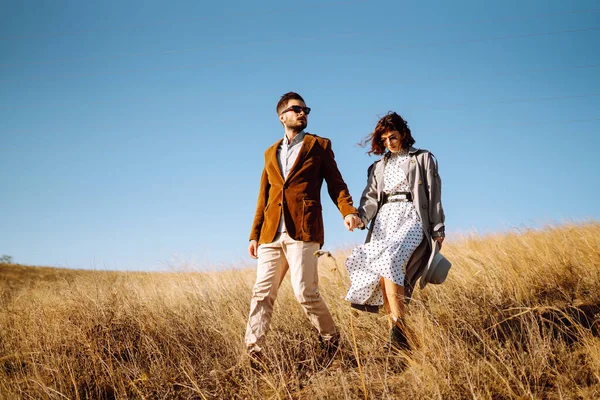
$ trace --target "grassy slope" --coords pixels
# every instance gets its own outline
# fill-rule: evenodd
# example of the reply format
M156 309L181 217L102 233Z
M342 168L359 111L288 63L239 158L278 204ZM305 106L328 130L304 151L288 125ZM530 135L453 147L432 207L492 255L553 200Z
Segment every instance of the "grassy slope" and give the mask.
M417 291L408 311L414 350L409 354L385 354L381 349L387 333L386 316L353 312L342 299L348 284L341 254L321 258L321 288L342 333L345 349L332 360L319 352L316 335L294 298L287 280L280 292L269 338L267 370L254 373L243 360L243 335L255 271L247 270L212 273L130 273L68 270L0 264L0 398L228 398L413 398L459 399L464 398L600 398L600 223L591 223L501 235L465 238L445 245L444 254L455 263L447 283Z

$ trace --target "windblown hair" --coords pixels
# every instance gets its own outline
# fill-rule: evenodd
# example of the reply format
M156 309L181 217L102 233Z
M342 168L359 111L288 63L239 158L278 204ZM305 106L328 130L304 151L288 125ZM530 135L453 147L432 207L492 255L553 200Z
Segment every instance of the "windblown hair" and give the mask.
M407 123L400 115L390 110L386 115L379 120L374 131L365 138L360 144L362 147L366 147L370 145L370 149L366 154L384 155L387 150L381 138L384 133L391 131L398 131L400 135L401 148L405 149L416 143L412 136L411 131Z
M282 110L286 108L287 105L290 100L299 100L305 103L304 99L297 93L293 92L288 92L283 95L277 104L276 110L278 115L280 114Z

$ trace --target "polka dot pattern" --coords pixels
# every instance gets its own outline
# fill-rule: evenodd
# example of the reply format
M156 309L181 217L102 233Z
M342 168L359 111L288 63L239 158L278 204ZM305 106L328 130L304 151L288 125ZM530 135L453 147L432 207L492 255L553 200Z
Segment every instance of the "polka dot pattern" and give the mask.
M345 262L351 281L351 285L345 299L354 304L383 305L383 295L380 284L380 277L384 277L399 285L404 285L405 268L410 257L423 239L423 232L420 219L412 202L390 202L383 205L379 211L374 223L371 241L355 248ZM401 191L410 191L410 187L401 165L409 161L409 156L407 152L400 152L390 156L386 161L384 169L384 193L391 193Z

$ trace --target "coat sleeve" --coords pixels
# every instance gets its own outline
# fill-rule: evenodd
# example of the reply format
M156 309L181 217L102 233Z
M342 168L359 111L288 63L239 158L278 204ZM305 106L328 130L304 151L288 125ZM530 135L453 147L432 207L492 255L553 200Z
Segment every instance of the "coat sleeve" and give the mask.
M332 200L337 206L343 217L350 214L358 214L358 210L353 205L353 201L346 184L344 181L336 163L334 154L331 147L331 141L326 139L324 144L323 177L326 182L329 195Z
M365 228L368 224L375 216L378 208L378 198L377 187L375 177L375 167L376 163L374 163L368 168L367 175L367 183L365 188L362 193L359 208L359 214Z
M426 174L429 203L428 209L429 215L430 231L432 237L445 237L445 217L441 200L442 183L438 171L438 164L436 159L432 154L428 152L426 158Z
M250 240L259 240L261 230L264 220L269 191L270 186L268 176L265 166L262 173L260 182L259 191L255 215L251 230L250 236Z

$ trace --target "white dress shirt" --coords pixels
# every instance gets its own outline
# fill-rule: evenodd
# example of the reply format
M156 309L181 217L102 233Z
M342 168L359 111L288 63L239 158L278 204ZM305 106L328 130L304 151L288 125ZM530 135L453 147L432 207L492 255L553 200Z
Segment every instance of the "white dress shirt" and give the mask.
M277 157L280 169L285 180L286 179L297 158L301 148L305 134L305 132L301 130L290 142L285 134L281 144L278 148L277 153Z
M299 153L303 143L305 132L301 130L290 142L285 134L281 144L277 150L277 159L282 174L285 180L288 176L297 159ZM283 215L283 210L282 213L278 229L279 232L286 232Z

